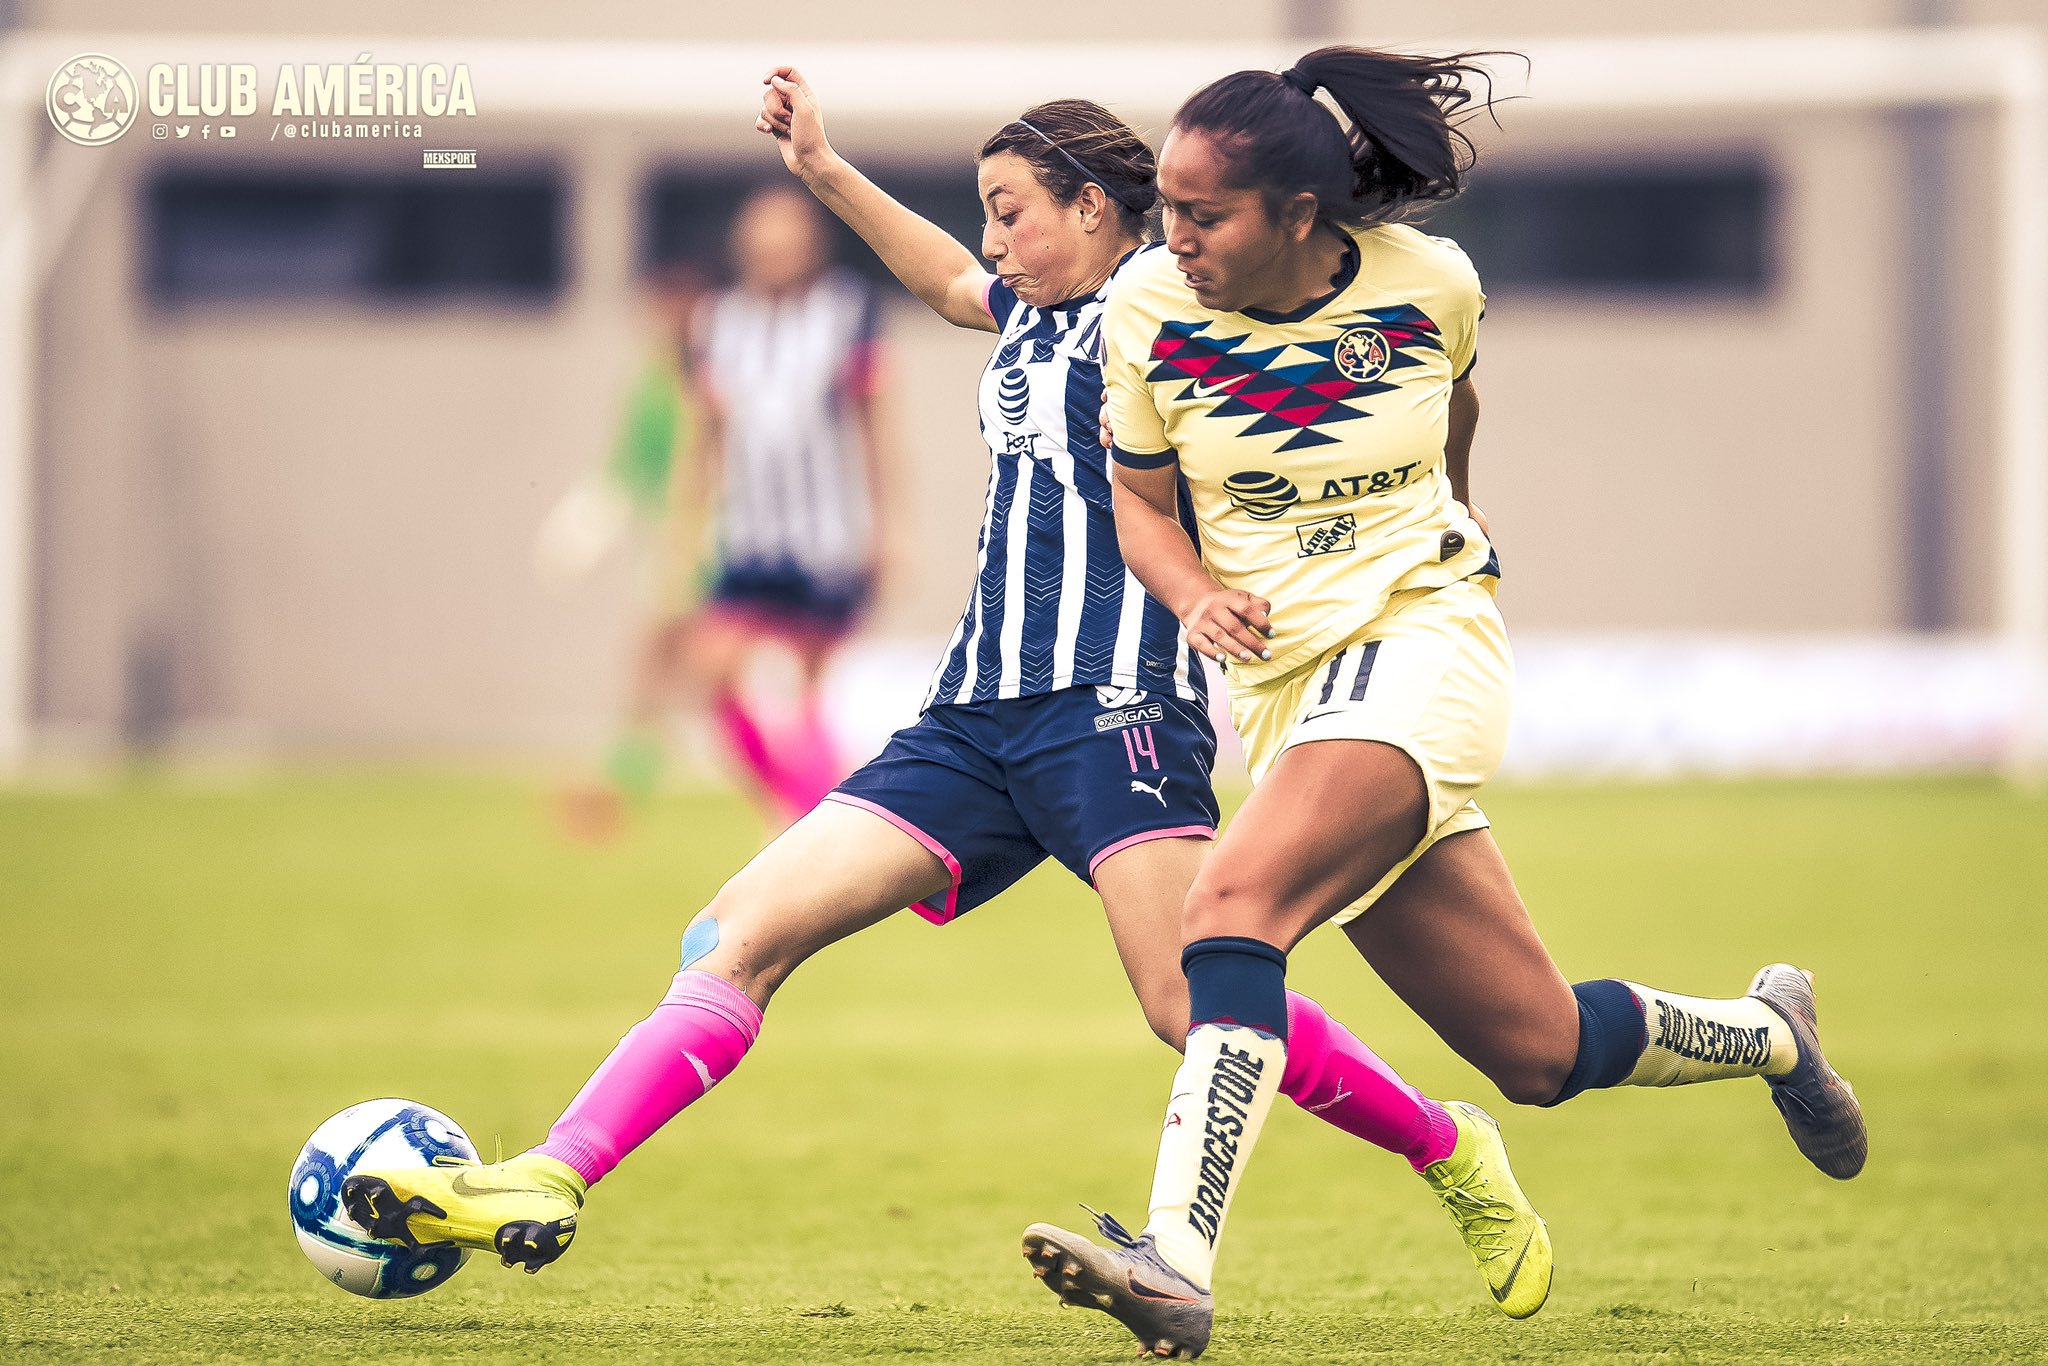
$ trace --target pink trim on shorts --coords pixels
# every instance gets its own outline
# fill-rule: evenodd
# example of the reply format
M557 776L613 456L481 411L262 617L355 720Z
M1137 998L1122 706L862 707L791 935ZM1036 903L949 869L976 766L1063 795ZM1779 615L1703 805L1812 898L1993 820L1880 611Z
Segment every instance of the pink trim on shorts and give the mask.
M910 836L944 863L952 881L942 905L934 905L930 900L919 902L910 908L933 924L947 924L958 915L958 900L962 878L962 868L956 857L936 839L896 813L869 800L836 790L827 794L823 800L841 803L876 815Z
M1097 867L1111 856L1131 846L1162 839L1193 836L1213 840L1216 835L1214 827L1202 825L1187 825L1143 832L1127 837L1108 846L1093 856L1088 865L1089 878L1092 882Z

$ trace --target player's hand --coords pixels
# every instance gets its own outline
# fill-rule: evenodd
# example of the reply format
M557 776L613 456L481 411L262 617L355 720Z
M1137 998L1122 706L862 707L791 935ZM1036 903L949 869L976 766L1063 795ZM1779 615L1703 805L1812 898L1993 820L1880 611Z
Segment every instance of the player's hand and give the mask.
M1272 637L1271 602L1243 591L1218 588L1200 598L1183 619L1185 636L1192 649L1222 664L1272 658L1267 642Z
M788 170L801 177L820 169L834 154L825 133L823 117L813 91L795 67L783 66L771 70L764 78L763 105L755 127L775 139Z
M1488 519L1478 507L1467 504L1467 510L1468 514L1486 536L1489 542L1492 542L1493 538Z
M1106 387L1099 404L1098 432L1100 447L1105 453L1111 451L1115 445L1109 417L1109 396Z

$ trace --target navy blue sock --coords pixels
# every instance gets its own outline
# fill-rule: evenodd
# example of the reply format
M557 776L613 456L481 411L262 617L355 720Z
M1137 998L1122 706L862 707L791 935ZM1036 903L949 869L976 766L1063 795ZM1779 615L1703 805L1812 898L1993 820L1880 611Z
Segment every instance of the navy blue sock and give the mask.
M1617 1085L1629 1075L1647 1045L1647 1031L1642 1007L1632 992L1619 980L1605 979L1577 984L1572 989L1577 1001L1580 1023L1579 1044L1574 1066L1558 1096L1546 1104L1558 1105L1589 1089L1601 1089Z
M1282 950L1256 939L1221 935L1197 941L1184 948L1181 962L1190 987L1190 1029L1207 1023L1248 1028L1284 1042L1288 1034L1285 983L1286 955Z

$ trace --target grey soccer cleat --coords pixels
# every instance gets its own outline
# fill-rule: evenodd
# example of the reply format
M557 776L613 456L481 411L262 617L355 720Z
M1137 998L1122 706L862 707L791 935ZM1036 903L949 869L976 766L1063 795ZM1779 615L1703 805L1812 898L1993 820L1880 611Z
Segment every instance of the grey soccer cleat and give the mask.
M1748 992L1786 1020L1794 1036L1799 1060L1783 1077L1766 1077L1772 1097L1800 1151L1823 1173L1839 1180L1851 1179L1863 1169L1867 1156L1867 1129L1862 1110L1849 1083L1828 1065L1818 1038L1816 1004L1811 973L1782 962L1760 969Z
M1212 1294L1169 1266L1158 1252L1151 1236L1133 1237L1114 1218L1091 1211L1109 1247L1100 1246L1083 1236L1043 1223L1031 1225L1024 1234L1023 1251L1035 1274L1067 1305L1104 1310L1131 1330L1139 1341L1141 1354L1178 1360L1192 1360L1201 1354L1210 1340L1214 1311Z

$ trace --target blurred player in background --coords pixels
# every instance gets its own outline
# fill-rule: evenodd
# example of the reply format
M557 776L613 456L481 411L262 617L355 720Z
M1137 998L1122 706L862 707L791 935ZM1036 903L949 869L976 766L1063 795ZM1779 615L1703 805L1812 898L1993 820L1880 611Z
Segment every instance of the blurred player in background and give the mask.
M845 773L822 701L826 666L870 603L880 566L887 462L881 421L883 369L876 296L857 276L831 265L826 227L814 200L791 186L759 189L741 205L730 235L736 285L704 305L694 330L691 373L700 416L692 479L712 498L716 569L705 608L689 632L685 657L707 688L720 735L776 829L785 826L816 804ZM787 722L760 713L746 697L742 676L753 653L777 643L795 655L800 698Z
M1473 377L1484 294L1463 251L1401 222L1416 206L1458 193L1472 152L1453 119L1474 96L1470 60L1325 48L1283 73L1243 71L1207 86L1184 103L1159 158L1167 251L1148 253L1121 277L1105 311L1104 381L1114 442L1116 528L1131 569L1185 626L1187 642L1224 665L1255 788L1190 891L1182 930L1191 1012L1184 1061L1173 1083L1144 1230L1135 1238L1104 1218L1107 1246L1045 1224L1024 1235L1033 1268L1068 1303L1107 1309L1158 1356L1198 1356L1210 1337L1215 1246L1294 1045L1285 985L1287 952L1315 926L1335 918L1393 991L1516 1102L1556 1105L1592 1087L1668 1085L1763 1076L1799 1150L1830 1177L1854 1177L1866 1158L1863 1114L1820 1050L1810 978L1783 963L1764 968L1740 998L1699 999L1612 979L1569 985L1540 940L1473 797L1499 764L1506 739L1513 664L1495 599L1500 563L1469 503L1469 455L1479 413ZM1539 1225L1502 1219L1484 1260L1496 1299L1511 1313L1538 1303L1525 1279L1535 1258L1549 1256ZM1182 508L1191 499L1198 530L1191 540Z
M880 559L884 445L880 432L882 360L875 295L858 277L831 264L825 228L812 198L780 185L755 192L739 205L729 233L734 286L706 298L701 272L682 266L657 273L654 296L660 346L631 395L613 457L602 477L579 485L548 520L541 539L542 569L557 579L587 567L632 519L658 524L660 567L656 606L636 648L625 723L606 760L604 785L570 792L563 810L573 834L600 839L616 832L624 803L650 795L661 773L667 717L692 690L705 698L721 740L771 827L779 830L815 804L845 772L823 704L822 683L833 653L855 627L874 590ZM797 696L788 714L780 716L747 693L747 666L765 646L782 646L796 662Z
M675 261L660 265L649 278L650 344L626 400L610 457L602 468L577 483L543 521L536 547L536 568L543 582L558 589L583 576L633 527L653 541L655 584L651 608L636 629L624 718L605 756L601 782L574 786L563 796L562 815L572 835L599 841L616 834L625 807L651 796L663 767L665 724L687 690L685 670L689 623L702 601L707 556L701 495L690 494L682 468L688 460L696 423L687 373L692 322L709 289L707 273L693 262Z
M756 1039L769 998L808 956L909 906L940 925L993 898L1050 856L1098 891L1121 960L1150 1025L1176 1049L1186 1036L1187 986L1177 964L1181 906L1217 822L1204 678L1174 619L1147 595L1118 558L1106 455L1095 437L1102 390L1097 348L1104 298L1116 273L1138 259L1155 193L1151 150L1100 105L1070 99L1034 107L983 144L978 175L992 275L946 233L890 198L831 149L812 92L787 67L772 74L759 127L776 136L787 165L868 241L913 294L954 325L999 335L977 391L991 474L974 587L919 720L732 878L685 932L681 968L660 1006L626 1035L536 1149L494 1166L362 1173L343 1186L351 1216L381 1238L458 1241L537 1271L568 1248L588 1187L737 1066ZM1439 1196L1482 1266L1505 1224L1542 1226L1503 1164L1489 1122L1422 1096L1311 999L1288 993L1296 1047L1280 1089L1324 1122L1403 1157ZM1521 1293L1539 1304L1550 1274L1547 1246L1522 1269Z

